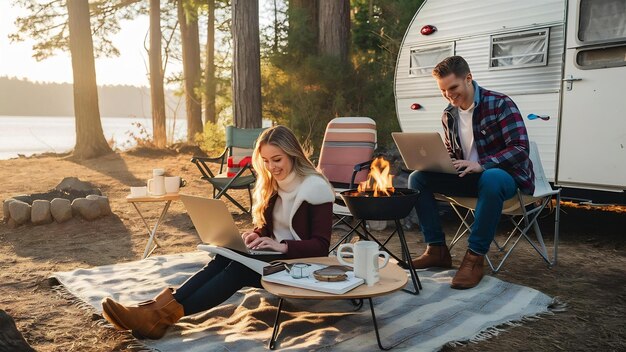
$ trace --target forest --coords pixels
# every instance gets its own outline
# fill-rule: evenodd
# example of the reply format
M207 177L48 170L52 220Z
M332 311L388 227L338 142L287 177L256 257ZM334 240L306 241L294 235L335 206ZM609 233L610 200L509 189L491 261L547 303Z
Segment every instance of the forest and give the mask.
M243 0L45 0L14 0L15 4L27 9L29 14L16 20L18 29L10 38L18 41L28 37L35 39L34 58L42 60L60 51L70 51L74 78L73 91L77 133L74 155L79 158L90 158L110 152L102 133L95 67L95 58L120 54L110 36L120 30L122 22L149 15L150 25L145 44L149 59L151 113L154 128L151 135L154 147L165 147L166 87L175 86L184 99L188 142L195 143L220 134L224 126L230 124L243 128L260 127L263 119L290 126L306 145L319 146L327 122L337 116L368 116L376 121L380 147L390 143L390 132L399 130L394 104L393 83L396 59L403 36L412 17L421 4L419 0ZM165 67L175 60L182 62L182 72L164 76Z

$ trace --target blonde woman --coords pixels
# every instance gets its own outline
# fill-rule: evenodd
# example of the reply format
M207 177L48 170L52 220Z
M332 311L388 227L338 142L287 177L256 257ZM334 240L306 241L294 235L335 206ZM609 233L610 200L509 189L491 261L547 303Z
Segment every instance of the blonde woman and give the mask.
M258 174L254 190L253 222L256 228L241 235L248 248L272 250L284 253L284 258L296 258L326 256L329 248L332 225L332 205L335 195L327 179L318 172L307 157L292 131L283 126L276 126L264 131L258 138L252 158L253 165ZM108 297L102 301L104 317L119 330L132 330L133 334L153 339L161 339L168 327L174 324L183 316L207 310L220 304L241 288L247 286L261 288L260 275L242 264L218 255L214 259L175 290L166 288L152 300L128 308Z

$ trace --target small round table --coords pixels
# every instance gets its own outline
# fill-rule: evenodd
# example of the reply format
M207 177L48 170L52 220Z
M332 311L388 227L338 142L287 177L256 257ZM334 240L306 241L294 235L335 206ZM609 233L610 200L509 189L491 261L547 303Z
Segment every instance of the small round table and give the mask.
M327 300L359 300L360 302L357 309L361 307L363 299L367 299L369 303L379 349L388 350L394 347L403 341L396 342L393 346L384 347L381 342L372 300L372 297L383 296L402 289L408 281L407 273L404 270L394 263L389 262L384 268L380 269L380 281L372 286L361 285L343 294L333 294L310 290L296 287L261 281L264 288L270 293L280 298L277 311L272 334L268 347L273 350L274 349L280 323L279 319L284 298L304 299ZM340 265L335 257L318 257L289 260L284 262L296 262L327 265Z

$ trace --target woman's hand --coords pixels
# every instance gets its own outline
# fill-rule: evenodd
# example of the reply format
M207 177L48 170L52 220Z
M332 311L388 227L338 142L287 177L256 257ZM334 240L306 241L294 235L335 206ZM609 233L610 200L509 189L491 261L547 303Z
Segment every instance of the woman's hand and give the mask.
M273 239L269 237L261 237L257 235L256 238L249 242L246 242L247 247L253 250L269 250L276 251L282 253L286 253L288 248L287 243L280 243ZM244 242L246 241L244 238Z
M249 247L249 243L256 239L260 237L258 233L252 231L248 231L241 234L241 236L243 240L245 245Z

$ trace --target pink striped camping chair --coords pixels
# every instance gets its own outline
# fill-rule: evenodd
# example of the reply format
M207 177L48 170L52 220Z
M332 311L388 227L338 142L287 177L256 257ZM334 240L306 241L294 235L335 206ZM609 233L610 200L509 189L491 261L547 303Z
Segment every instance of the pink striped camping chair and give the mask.
M339 195L342 190L355 188L358 183L366 180L377 141L376 122L370 118L366 117L339 117L331 120L327 125L321 150L318 167L335 188L336 200L333 206L333 213L337 220L333 223L333 229L340 225L345 225L348 229L338 242L330 248L330 253L340 244L348 240L355 234L361 238L365 238L363 233L352 225L352 215Z
M339 117L331 120L327 125L321 150L318 166L321 171L336 188L353 188L358 183L366 180L371 160L377 143L376 122L370 118L366 117Z

